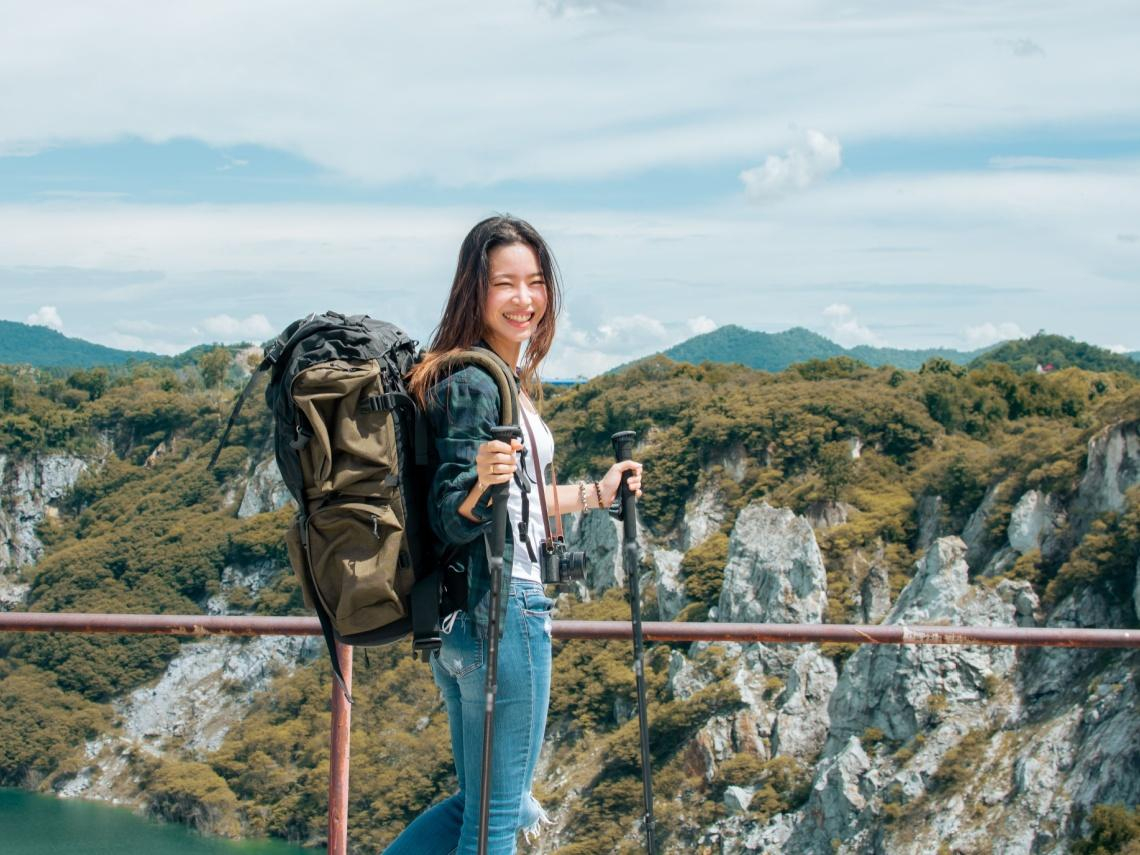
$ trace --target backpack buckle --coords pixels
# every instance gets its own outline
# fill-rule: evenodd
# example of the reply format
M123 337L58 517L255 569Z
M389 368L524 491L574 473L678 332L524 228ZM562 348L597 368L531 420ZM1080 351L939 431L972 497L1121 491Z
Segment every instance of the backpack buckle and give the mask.
M418 658L424 662L428 662L431 655L442 647L442 640L437 636L413 639L413 657Z
M364 398L360 401L358 408L360 412L372 413L394 411L398 405L398 396L394 393L383 393L385 394L371 396Z

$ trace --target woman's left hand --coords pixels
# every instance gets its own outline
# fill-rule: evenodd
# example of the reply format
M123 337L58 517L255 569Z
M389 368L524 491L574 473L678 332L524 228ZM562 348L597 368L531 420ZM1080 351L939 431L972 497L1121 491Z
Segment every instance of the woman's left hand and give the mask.
M631 459L614 463L599 483L601 489L603 507L609 507L616 498L619 492L622 476L625 471L630 471L628 483L635 496L640 498L642 494L642 481L643 465Z

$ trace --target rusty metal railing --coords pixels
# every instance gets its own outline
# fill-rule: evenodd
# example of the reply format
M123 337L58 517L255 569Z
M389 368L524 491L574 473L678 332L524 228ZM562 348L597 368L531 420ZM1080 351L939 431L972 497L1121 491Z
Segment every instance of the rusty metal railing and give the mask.
M889 644L988 645L1087 648L1140 648L1140 630L926 625L773 624L644 622L644 639L656 641L713 641L783 643L839 642L861 644ZM291 636L321 635L317 618L291 617L52 613L0 612L0 632L42 632L154 634L200 637L215 635L238 636L280 635ZM351 709L339 687L332 686L328 836L328 852L332 855L346 855ZM620 621L553 621L554 639L631 639L632 623ZM351 691L352 649L341 645L339 653L347 688Z

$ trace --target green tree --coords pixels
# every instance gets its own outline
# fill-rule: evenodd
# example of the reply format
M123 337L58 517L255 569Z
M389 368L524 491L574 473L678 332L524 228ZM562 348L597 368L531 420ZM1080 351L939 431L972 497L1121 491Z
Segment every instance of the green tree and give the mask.
M110 385L110 375L106 368L98 367L89 370L77 370L67 377L68 386L87 393L89 400L95 400L102 396Z
M834 442L824 445L820 452L817 468L824 485L827 497L833 501L838 499L843 489L854 480L856 468L855 462L851 456L851 452L846 442Z
M203 381L208 388L216 388L222 384L231 363L231 357L229 351L223 347L217 347L204 354L199 362L199 369L202 375Z

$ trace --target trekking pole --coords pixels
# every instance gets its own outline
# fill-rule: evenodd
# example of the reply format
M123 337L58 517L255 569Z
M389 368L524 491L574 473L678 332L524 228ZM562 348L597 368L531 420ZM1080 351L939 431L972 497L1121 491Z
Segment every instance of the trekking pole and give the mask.
M623 565L629 584L630 592L637 699L641 754L644 805L645 809L644 819L647 853L656 854L648 725L642 625L640 606L636 498L627 484L630 472L623 472L620 488L620 506L619 517L623 523ZM631 459L636 434L632 431L621 431L611 436L617 462Z
M493 750L494 707L497 690L497 661L500 635L502 631L499 621L500 600L502 596L503 556L507 523L507 510L509 486L509 482L492 486L492 524L489 560L491 582L490 593L490 614L488 630L488 650L485 685L485 710L481 777L478 851L479 855L487 855L491 778ZM513 438L522 438L519 426L500 426L492 429L493 439L510 444Z

